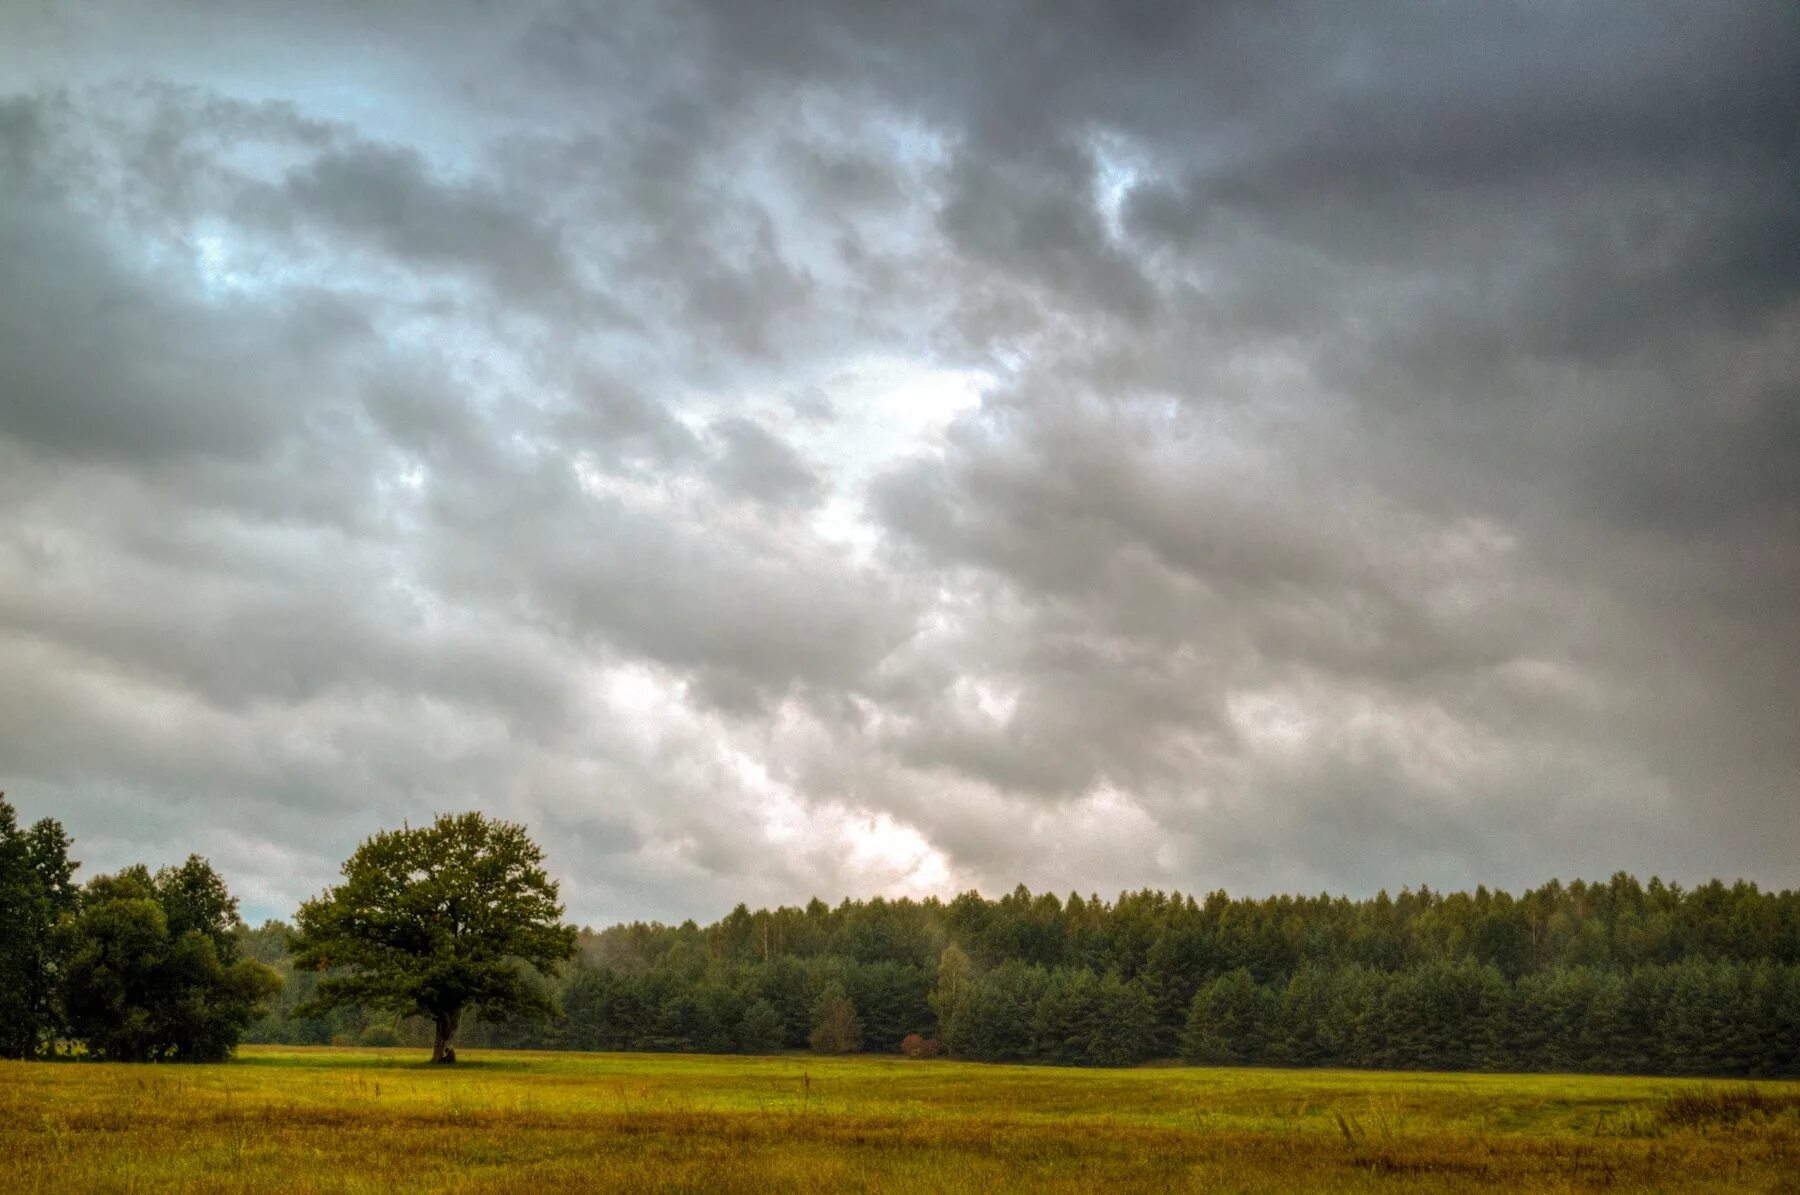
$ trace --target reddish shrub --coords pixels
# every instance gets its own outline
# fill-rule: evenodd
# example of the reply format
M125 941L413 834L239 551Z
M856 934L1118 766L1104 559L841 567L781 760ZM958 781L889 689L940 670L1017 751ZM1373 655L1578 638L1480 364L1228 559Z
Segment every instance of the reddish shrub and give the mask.
M900 1047L902 1054L910 1058L934 1058L940 1053L940 1043L933 1039L927 1039L916 1033L910 1033L903 1040Z

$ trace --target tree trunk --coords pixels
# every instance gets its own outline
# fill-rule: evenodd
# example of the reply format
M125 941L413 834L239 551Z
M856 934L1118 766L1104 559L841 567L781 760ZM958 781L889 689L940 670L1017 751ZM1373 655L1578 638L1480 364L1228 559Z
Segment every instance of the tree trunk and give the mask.
M433 1050L431 1062L435 1064L451 1064L455 1062L454 1040L460 1021L461 1009L448 1013L436 1015Z

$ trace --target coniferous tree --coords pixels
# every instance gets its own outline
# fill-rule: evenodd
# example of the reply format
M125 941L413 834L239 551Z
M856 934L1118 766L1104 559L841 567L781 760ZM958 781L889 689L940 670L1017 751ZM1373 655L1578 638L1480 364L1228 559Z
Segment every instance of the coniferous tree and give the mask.
M1101 1030L1098 981L1091 970L1052 972L1033 1014L1034 1057L1065 1065L1078 1065L1090 1062L1094 1039Z
M930 1030L935 1020L929 1002L930 980L919 967L889 960L849 967L843 979L846 991L857 1011L866 1048L883 1052L897 1051L900 1043L908 1034Z
M859 1012L865 1049L887 1051L933 1024L955 1054L974 1059L1108 1063L1175 1053L1198 995L1239 967L1249 976L1250 1010L1239 1031L1215 1035L1215 1056L1283 1064L1760 1073L1794 1072L1790 977L1800 956L1800 894L1764 892L1746 884L1679 887L1618 876L1603 884L1549 884L1521 895L1406 890L1365 901L1319 896L1252 900L1143 892L1051 899L1019 888L993 901L968 892L948 902L885 900L731 912L712 926L633 923L581 935L584 970L606 973L606 981L571 974L560 983L569 1021L558 1034L506 1016L472 1021L473 1040L498 1044L582 1043L591 1048L714 1050L742 1048L741 1023L755 1000L775 1009L786 1048L808 1044L819 993L837 984ZM319 974L290 970L280 1017L257 1024L255 1035L291 1032L294 1040L350 1039L383 1020L350 1006L305 1023L288 1016ZM1152 1010L1152 1045L1138 1044L1133 1026L1144 999Z
M1308 1066L1324 1065L1337 1059L1327 1036L1327 1026L1333 992L1330 970L1303 965L1286 984L1281 994L1279 1014L1270 1048L1272 1060L1291 1065Z
M779 1015L772 1004L758 997L747 1005L737 1027L737 1044L741 1051L754 1054L773 1053L781 1050L784 1040L784 1029Z
M1275 1000L1270 992L1258 985L1248 969L1240 966L1203 986L1195 996L1181 1041L1182 1058L1200 1065L1235 1065L1267 1061L1269 1035L1275 1019Z
M790 956L778 956L759 968L753 981L756 993L775 1009L783 1027L783 1045L789 1048L806 1047L813 1023L812 1012L817 996L812 979L805 965L797 958Z
M1134 1064L1155 1056L1158 1051L1156 1004L1139 982L1122 980L1117 973L1110 972L1100 980L1095 996L1096 1024L1090 1036L1086 1061L1094 1065L1119 1066Z
M962 1033L964 1056L985 1061L1023 1061L1034 1057L1035 1042L1034 1023L1039 1002L1049 982L1049 973L1042 968L1010 960L981 975L974 985Z

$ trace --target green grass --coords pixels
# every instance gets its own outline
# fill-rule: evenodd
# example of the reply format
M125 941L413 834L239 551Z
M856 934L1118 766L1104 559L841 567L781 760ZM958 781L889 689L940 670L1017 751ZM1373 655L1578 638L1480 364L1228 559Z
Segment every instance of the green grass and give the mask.
M655 1056L472 1051L454 1069L425 1066L416 1050L246 1048L237 1063L199 1067L0 1063L0 1189L28 1191L334 1191L815 1190L1026 1191L1677 1190L1800 1191L1800 1086L1628 1078L1157 1068L1105 1071L874 1058Z

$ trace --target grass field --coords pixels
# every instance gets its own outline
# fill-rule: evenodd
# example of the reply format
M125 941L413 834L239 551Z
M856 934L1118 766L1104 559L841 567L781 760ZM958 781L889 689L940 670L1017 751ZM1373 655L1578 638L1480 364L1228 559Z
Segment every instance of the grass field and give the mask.
M866 1190L981 1192L1135 1190L1683 1190L1800 1192L1800 1086L1626 1078L1160 1068L1102 1071L877 1059L760 1058L470 1052L455 1069L421 1066L418 1051L246 1048L235 1064L189 1067L0 1062L0 1187L10 1191L375 1191L460 1189L492 1192Z

